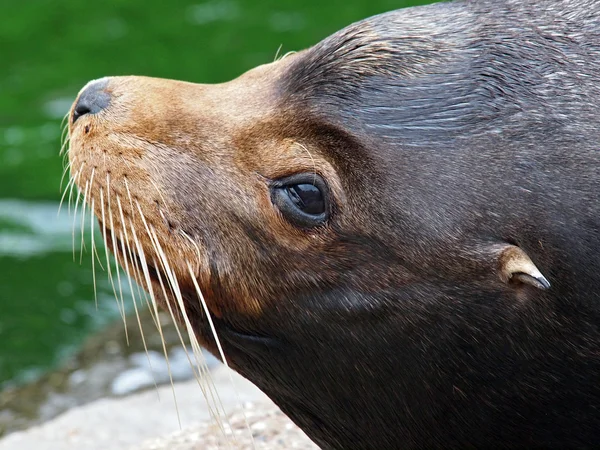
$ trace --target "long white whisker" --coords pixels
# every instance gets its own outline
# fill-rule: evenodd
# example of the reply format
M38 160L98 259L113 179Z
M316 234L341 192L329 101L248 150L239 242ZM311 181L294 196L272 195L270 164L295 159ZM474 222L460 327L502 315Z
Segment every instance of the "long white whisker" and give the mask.
M76 171L75 174L72 174L71 177L73 181L69 190L68 205L68 212L69 216L71 214L72 202L73 192L76 191L76 183L78 179L80 176L81 171Z
M78 206L82 197L80 193L78 191L78 194L76 198L75 208L74 208L73 229L73 237L72 235L73 241L73 259L75 262L75 229L77 221L77 212Z
M162 266L162 270L167 276L171 291L178 302L180 311L189 337L198 367L203 369L203 373L207 375L208 371L198 342L186 312L181 293L174 273L171 269L165 254L153 229L151 229L146 221L140 206L138 202L137 207L149 237ZM165 289L159 269L157 273L165 298L168 298ZM225 435L225 430L218 414L213 415ZM210 411L212 411L210 405L209 398L205 393L205 389L200 382L199 385L205 396ZM174 323L176 323L170 303L166 303ZM218 402L223 412L223 416L227 421L222 402L217 396ZM209 388L213 402L217 403L214 398L213 391ZM205 377L204 380L209 379L212 383L212 376ZM157 262L154 266L158 268ZM227 422L230 428L232 426ZM199 362L202 358L202 363Z
M154 385L157 389L157 384L154 375L154 370L149 355L144 332L139 313L135 294L132 281L132 277L130 274L128 281L131 292L134 310L140 333L143 344L153 378ZM123 229L125 232L125 239L122 233L120 235L121 239L120 240L122 253L124 256L125 271L129 274L134 273L133 267L130 271L128 260L131 261L132 265L136 263L132 253L130 243L127 234L127 227L125 221L122 221ZM168 366L168 356L166 353L165 356ZM116 200L119 200L118 196ZM122 209L121 214L122 216Z
M195 241L184 231L180 229L179 231L180 235L184 237L185 239L189 241L193 248L195 249L199 264L200 264L201 258L201 253L199 248Z
M123 178L123 180L128 197L132 213L133 215L134 209L131 192L129 188L129 184L128 183L127 178Z
M68 127L65 127L61 133L61 142L60 147L59 156L63 156L63 157L68 154L66 150L69 148L69 144L70 140L68 132Z
M135 209L133 205L133 200L129 186L126 178L124 178L124 182L130 205L132 216L135 212ZM141 248L141 244L139 244L138 238L132 221L130 219L130 226L132 234L132 238L138 249ZM139 281L136 275L136 281L138 285L138 292L139 296L144 298L147 305L150 306L148 303L148 299L146 295L142 294L143 290L140 286L143 284ZM154 315L152 308L149 307L149 310L157 328L160 327L159 317ZM135 273L142 272L136 261L136 268L139 270Z
M72 237L73 257L73 261L75 261L75 232L77 220L77 212L80 201L82 197L79 188L75 192L75 203L73 215L72 230ZM75 181L79 187L79 185L83 169L83 163L82 166L75 176Z
M204 379L209 381L206 389L199 383L210 410L211 409L208 395L205 394L207 389L210 393L214 404L220 406L223 416L218 413L213 415L225 435L227 435L222 424L223 417L231 430L231 426L225 412L224 407L217 393L217 399L215 399L214 392L214 383L206 367L202 352L188 317L183 299L175 273L171 268L165 253L153 228L149 225L145 219L141 206L137 202L137 208L149 238L160 261L163 273L165 273L174 297L176 298L192 347L198 367L203 367ZM159 270L157 272L165 298L167 297ZM175 324L176 322L169 301L167 306ZM155 261L155 266L158 270L158 266ZM232 435L235 442L235 435ZM202 359L202 364L200 364L200 359Z
M143 275L150 298L151 305L148 300L148 297L144 297L155 323L157 329L161 338L161 342L170 380L171 381L172 391L177 413L179 419L179 412L176 395L174 389L171 369L165 339L160 321L159 314L154 292L151 281L146 258L145 253L140 243L132 222L131 227L134 243L136 248L141 267L138 269Z
M220 339L219 339L207 304L202 293L196 278L196 276L190 263L188 261L188 269L193 283L210 326L210 328L215 340L219 354L225 366L231 370L224 353ZM238 390L233 379L231 371L229 373L230 381L235 393L237 402L242 406L243 406ZM253 434L245 413L244 414L245 424L249 432L252 444L252 448L256 450Z
M59 156L64 154L69 142L68 123L65 124L65 120L67 120L69 116L70 111L65 114L65 115L61 121L61 123L60 127L62 128L61 137L61 148L59 152Z
M95 264L94 257L101 269L104 270L103 264L98 253L97 248L96 242L95 223L96 214L95 207L95 200L93 197L90 212L91 243L92 263L92 267L95 268ZM100 186L100 193L102 197L103 188Z
M207 381L208 390L209 390L213 398L213 402L219 406L221 406L221 411L226 418L225 408L222 402L215 384L211 374L209 370L203 366L204 370L203 371L204 376ZM190 236L183 230L179 230L181 235L189 241L196 250L196 256L200 262L200 250L198 246ZM216 401L214 397L214 396L216 396ZM208 397L207 400L208 403Z
M152 305L156 303L152 286L150 282L149 273L147 277L145 273L149 272L144 251L137 235L137 233L132 221L130 221L130 226L132 234L132 239L136 248L139 261L135 260L136 275L135 279L138 286L138 292L141 298L143 298L150 313L157 330L160 326L160 318L154 314L154 310ZM146 293L140 286L144 286L144 282L145 282L146 289L151 299L149 301L148 296ZM142 279L137 278L139 273L143 275Z
M58 216L60 215L61 209L65 199L66 199L66 195L69 191L70 193L71 188L74 183L74 178L70 177L67 185L64 190L60 200L57 215Z
M158 319L159 315L156 303L157 302L153 301L153 306L154 310L157 320L158 330L161 337L161 341L163 346L163 350L167 366L169 377L171 383L174 401L176 408L177 415L180 427L181 427L181 423L179 409L173 382L172 373L169 361L167 347L166 349L166 344L162 330L162 327ZM145 264L145 254L143 257L144 265L143 263L142 267L143 272L148 284L149 279L149 275L146 262ZM142 257L143 251L139 254L141 259ZM153 290L150 298L153 298Z
M117 304L124 324L127 345L129 345L129 341L127 328L125 308L120 271L118 267L116 268L117 282L119 288L119 294L121 295L116 297ZM111 196L109 194L108 199L108 209L110 225L111 237L113 253L118 263L118 255L116 243L117 239L115 235L113 218L111 205L110 200ZM118 302L120 297L120 303Z
M102 220L102 224L101 231L104 243L107 245L106 223L106 216L104 202L105 204L103 189L101 189L100 192L101 212ZM111 265L110 257L110 253L107 247L105 250L106 262L108 276L114 295L116 299L118 298L116 288L114 282ZM110 192L108 192L108 197L110 197Z
M80 260L81 265L83 258L83 253L85 249L85 238L84 240L85 232L85 218L86 208L89 201L89 197L87 196L91 194L91 189L95 173L95 168L92 168L92 172L91 175L90 180L86 182L83 200L82 204L82 208L81 215L82 213L81 222L81 237Z
M225 428L225 421L230 430L232 429L223 404L203 354L200 346L192 330L186 324L186 329L191 346L195 364L195 366L191 359L187 349L172 307L169 301L166 304L180 341L193 372L198 385L206 401L210 417L214 420L225 437L227 437L227 432ZM167 299L167 294L164 281L159 270L157 276L163 294ZM188 317L185 310L181 312L181 317ZM231 448L229 440L226 447ZM156 259L152 261L157 266ZM172 294L174 289L171 289Z
M98 300L97 295L96 276L95 259L94 255L95 251L94 226L94 212L95 202L93 197L91 200L90 224L91 240L91 245L92 249L91 253L92 271L93 284L94 296L96 311L98 308Z
M63 184L65 177L70 171L70 169L72 165L73 164L69 161L64 168L63 171L60 182L60 186L59 191L62 191L63 189Z
M180 289L174 273L169 266L166 260L166 256L158 244L159 256L162 252L161 261L163 271L167 276L171 290L177 301L180 314L183 319L194 356L197 366L204 376L202 379L207 383L206 388L201 382L198 383L206 400L211 415L215 420L222 431L224 436L228 436L223 422L224 419L229 429L233 429L226 415L224 407L217 393L215 400L215 388L213 380L208 371L201 349L194 332L185 307ZM216 410L211 407L207 390L210 394L211 403L216 406ZM164 284L158 271L161 286L164 290ZM154 238L157 244L157 237L152 229ZM169 304L168 308L172 314L171 306ZM230 449L230 444L228 441L228 446ZM236 436L232 436L234 440ZM210 384L207 384L210 379Z

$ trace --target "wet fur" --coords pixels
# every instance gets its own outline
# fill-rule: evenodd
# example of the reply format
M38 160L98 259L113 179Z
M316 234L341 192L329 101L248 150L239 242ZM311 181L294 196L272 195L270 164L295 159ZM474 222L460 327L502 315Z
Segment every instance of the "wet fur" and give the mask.
M255 70L227 85L210 87L139 78L111 79L108 86L117 106L89 119L90 134L72 125L72 163L75 169L95 158L93 146L124 153L133 168L131 187L177 269L187 314L200 340L216 352L215 342L184 264L192 260L229 362L268 394L323 449L592 447L600 442L600 167L598 162L600 87L600 3L595 1L472 1L439 4L389 13L354 24L309 49ZM328 181L332 196L331 219L325 227L306 232L287 223L269 203L268 180L314 169ZM553 285L547 292L498 277L497 246L512 243L524 250ZM149 177L161 193L150 200ZM176 232L181 229L196 242L191 247ZM134 228L142 229L141 220L130 210ZM167 225L160 218L155 205L167 212ZM169 294L161 302L176 304Z

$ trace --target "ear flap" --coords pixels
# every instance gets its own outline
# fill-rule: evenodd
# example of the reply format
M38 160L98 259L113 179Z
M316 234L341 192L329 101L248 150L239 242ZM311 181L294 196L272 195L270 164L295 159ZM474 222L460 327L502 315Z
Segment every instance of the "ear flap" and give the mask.
M499 277L505 284L512 280L516 280L522 283L528 284L536 288L544 290L549 289L551 286L549 282L538 269L526 253L519 247L512 245L507 245L500 253L499 260Z

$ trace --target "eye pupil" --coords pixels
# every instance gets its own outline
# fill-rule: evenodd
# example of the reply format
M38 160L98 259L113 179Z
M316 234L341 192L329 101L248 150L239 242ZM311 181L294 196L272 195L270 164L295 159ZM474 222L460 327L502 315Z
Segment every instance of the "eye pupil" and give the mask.
M306 214L317 215L321 214L325 212L325 202L321 190L312 184L295 184L287 187L290 198L297 207Z
M309 229L326 224L330 217L331 204L328 187L322 177L315 173L301 173L273 181L270 187L272 203L279 211L283 217L292 224L303 229Z

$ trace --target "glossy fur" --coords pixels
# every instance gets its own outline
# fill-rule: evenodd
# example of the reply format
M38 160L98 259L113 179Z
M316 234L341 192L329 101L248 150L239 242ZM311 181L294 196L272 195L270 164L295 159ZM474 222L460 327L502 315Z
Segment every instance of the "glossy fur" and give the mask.
M84 116L71 126L71 161L88 181L92 164L100 181L109 171L114 181L110 189L124 196L123 177L155 227L178 275L190 319L203 343L216 350L184 262L193 260L229 362L264 391L323 449L478 448L590 448L600 445L600 4L591 0L471 0L402 10L370 18L344 29L311 48L252 71L225 85L206 86L134 77L106 79L112 104L97 114ZM316 170L330 186L331 216L326 226L303 231L288 223L270 201L269 180ZM498 249L510 244L522 248L552 285L547 291L499 277ZM200 249L199 254L173 231L184 230ZM137 230L144 225L124 206ZM154 249L144 240L144 251L151 256ZM161 195L152 194L151 178Z

